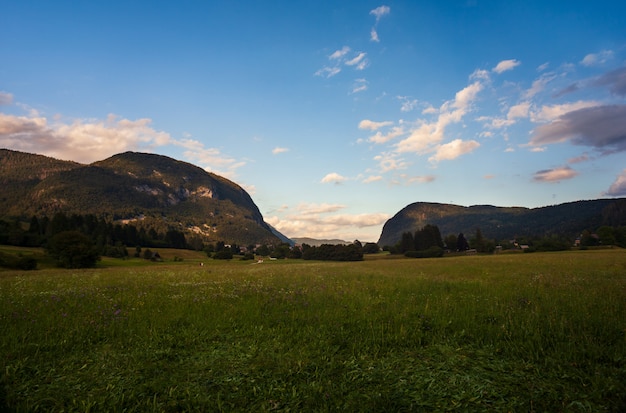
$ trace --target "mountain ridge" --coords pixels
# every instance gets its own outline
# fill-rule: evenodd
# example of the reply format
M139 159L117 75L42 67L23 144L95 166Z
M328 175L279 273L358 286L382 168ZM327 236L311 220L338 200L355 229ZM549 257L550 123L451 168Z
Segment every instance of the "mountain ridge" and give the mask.
M91 214L115 221L133 222L137 224L158 226L181 230L187 235L200 237L207 241L225 241L242 245L262 243L272 244L281 242L279 238L267 223L249 194L239 185L221 176L208 172L197 166L165 156L138 152L124 152L90 164L62 161L46 156L0 149L0 184L7 188L0 197L0 218L11 217L50 216L57 212L82 215Z
M442 236L461 233L472 234L479 228L484 237L500 240L520 236L542 236L554 234L575 236L585 229L595 229L602 225L618 226L626 224L626 198L585 200L535 208L517 207L501 207L490 205L475 205L466 207L458 205L429 202L415 202L404 207L384 224L378 243L381 246L392 246L401 239L402 233L409 232L413 233L428 224L439 226Z

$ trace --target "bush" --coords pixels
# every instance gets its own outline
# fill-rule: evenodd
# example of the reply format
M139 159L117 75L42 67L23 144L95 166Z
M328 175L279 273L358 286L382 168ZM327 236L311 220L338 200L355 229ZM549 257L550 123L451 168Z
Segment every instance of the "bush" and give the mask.
M29 270L33 270L37 268L37 261L32 257L14 256L8 254L0 253L0 267L3 267L12 269Z
M404 256L411 258L431 258L442 257L444 254L444 248L433 246L425 250L415 251L409 251L405 252Z
M220 251L214 253L213 258L214 259L218 259L229 260L233 258L233 253L229 250L231 249L224 249Z
M95 266L100 257L90 238L83 234L77 231L64 231L58 233L49 240L47 247L47 251L57 262L58 266L66 268L89 268Z

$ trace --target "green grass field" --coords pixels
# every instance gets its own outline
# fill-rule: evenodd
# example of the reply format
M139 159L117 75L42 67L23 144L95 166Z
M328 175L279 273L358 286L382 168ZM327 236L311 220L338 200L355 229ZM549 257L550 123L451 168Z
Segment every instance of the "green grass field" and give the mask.
M395 259L384 257L349 263L297 261L206 261L200 266L201 255L184 256L182 262L146 265L137 260L119 261L105 260L94 270L63 270L48 268L30 272L0 271L0 409L12 411L300 411L429 411L574 412L626 411L626 250L609 250L457 257L438 259Z

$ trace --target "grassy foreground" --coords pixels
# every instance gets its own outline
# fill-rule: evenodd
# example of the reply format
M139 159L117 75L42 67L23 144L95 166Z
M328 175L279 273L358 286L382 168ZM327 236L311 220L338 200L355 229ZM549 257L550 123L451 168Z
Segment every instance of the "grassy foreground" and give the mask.
M0 272L0 410L19 411L320 411L626 411L626 250L604 250L560 253L457 257L440 259L378 259L352 263L269 261L264 263L207 261L204 265L157 265L149 267L113 267L79 271L48 269L31 272Z

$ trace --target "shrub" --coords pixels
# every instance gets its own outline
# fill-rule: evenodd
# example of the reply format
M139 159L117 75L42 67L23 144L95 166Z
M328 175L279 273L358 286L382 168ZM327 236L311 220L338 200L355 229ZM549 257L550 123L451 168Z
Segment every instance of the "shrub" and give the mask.
M214 259L216 259L229 260L233 258L233 253L229 250L231 249L224 249L220 251L214 253L213 258Z
M415 251L409 251L405 252L404 256L411 258L431 258L442 257L444 254L444 248L433 246L425 250Z
M58 266L66 268L89 268L95 266L100 257L90 238L83 234L77 231L63 231L52 237L48 243L47 247L47 251L56 261Z

